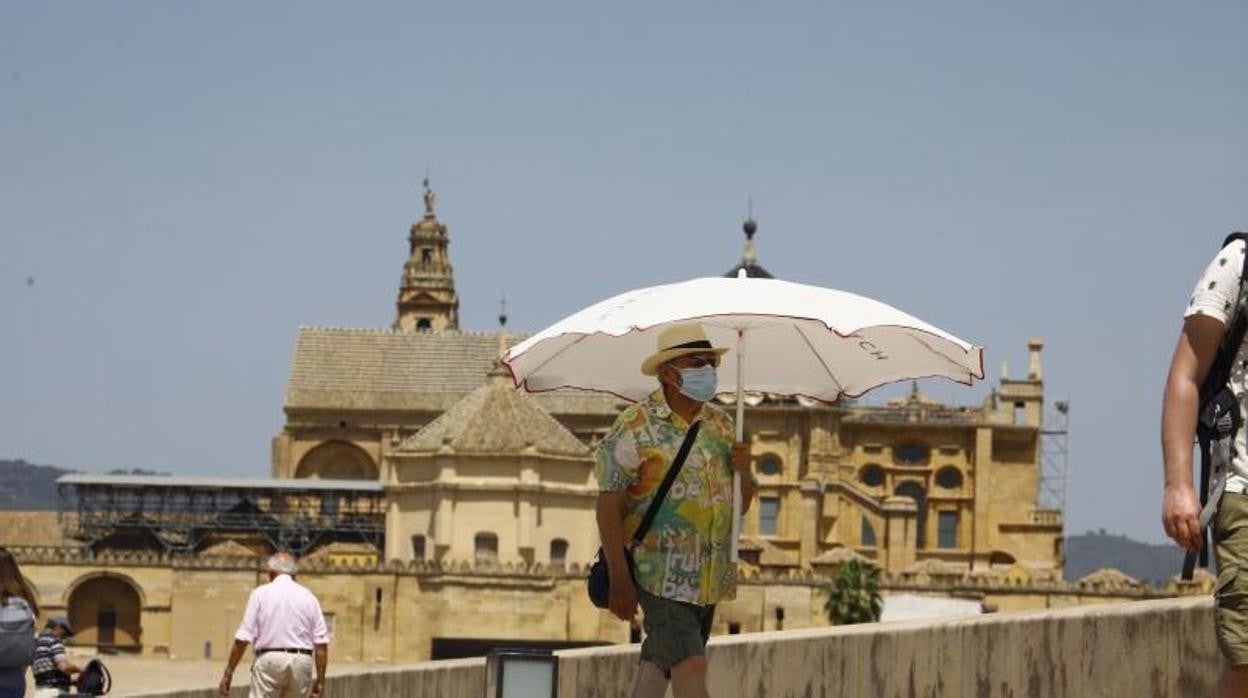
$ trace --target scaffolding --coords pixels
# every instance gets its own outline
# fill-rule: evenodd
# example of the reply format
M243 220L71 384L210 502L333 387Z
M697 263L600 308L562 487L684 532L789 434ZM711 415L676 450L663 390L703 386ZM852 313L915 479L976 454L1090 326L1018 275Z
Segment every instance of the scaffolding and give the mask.
M1052 409L1046 411L1040 433L1041 438L1040 449L1041 466L1040 485L1037 494L1037 508L1064 512L1066 503L1066 494L1069 463L1069 445L1070 405L1069 401L1055 401Z
M385 496L380 482L342 480L191 478L152 476L99 476L74 474L58 479L61 523L66 535L82 542L91 553L103 548L149 550L166 554L192 554L213 543L231 540L259 541L271 550L285 550L300 555L330 542L366 543L383 550L385 522Z

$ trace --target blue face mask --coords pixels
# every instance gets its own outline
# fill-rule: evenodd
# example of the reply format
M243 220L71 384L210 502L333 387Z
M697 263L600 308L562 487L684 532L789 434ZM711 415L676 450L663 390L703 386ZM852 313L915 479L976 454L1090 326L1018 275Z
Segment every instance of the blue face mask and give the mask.
M711 366L702 366L704 367L680 369L681 381L679 392L689 398L699 402L706 402L712 399L717 391L717 373L715 367Z

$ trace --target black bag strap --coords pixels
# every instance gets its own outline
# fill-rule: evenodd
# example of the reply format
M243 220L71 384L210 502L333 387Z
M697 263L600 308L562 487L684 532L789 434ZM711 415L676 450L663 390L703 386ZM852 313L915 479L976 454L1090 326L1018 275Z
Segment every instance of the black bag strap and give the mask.
M701 426L700 420L690 426L681 445L679 450L654 496L642 520L632 538L633 546L641 543L658 512L660 506L671 488L691 449Z

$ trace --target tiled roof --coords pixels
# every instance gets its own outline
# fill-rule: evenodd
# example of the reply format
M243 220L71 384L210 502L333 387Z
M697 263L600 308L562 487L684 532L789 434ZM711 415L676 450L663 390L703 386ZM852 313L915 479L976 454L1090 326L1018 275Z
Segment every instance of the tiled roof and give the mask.
M447 445L457 453L509 454L534 453L570 457L588 456L588 447L539 406L532 396L515 390L506 376L496 376L487 384L478 388L450 408L435 420L402 443L399 451L434 453Z
M284 404L288 408L412 410L440 412L482 385L500 350L498 333L443 332L433 333L362 329L302 328L299 332ZM555 414L615 414L621 401L609 396L567 390L536 396L543 407ZM509 347L523 340L527 336L509 334L505 344Z

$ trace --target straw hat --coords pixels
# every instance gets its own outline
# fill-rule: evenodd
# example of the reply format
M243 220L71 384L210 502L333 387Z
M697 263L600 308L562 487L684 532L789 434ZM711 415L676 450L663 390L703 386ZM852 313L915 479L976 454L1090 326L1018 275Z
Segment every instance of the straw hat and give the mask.
M671 360L684 355L713 353L718 356L726 353L729 349L713 347L699 323L682 323L667 328L660 333L657 340L657 351L642 362L641 371L643 375L652 376L657 374L658 367Z

